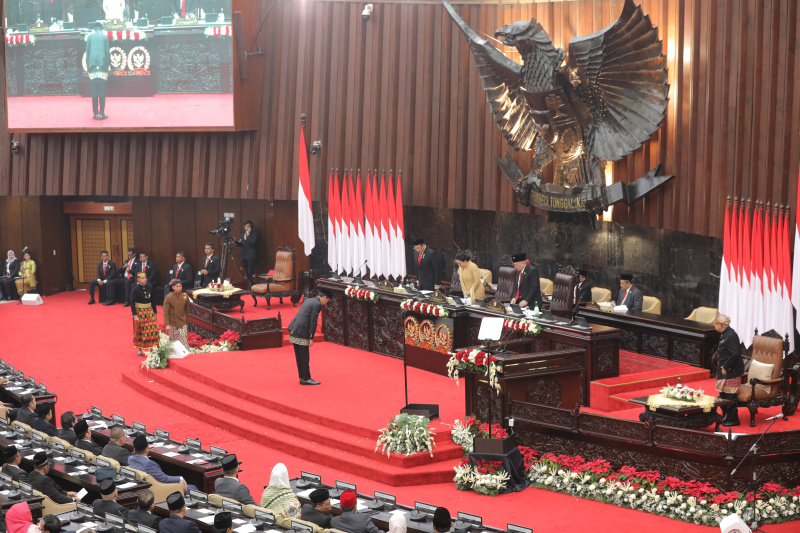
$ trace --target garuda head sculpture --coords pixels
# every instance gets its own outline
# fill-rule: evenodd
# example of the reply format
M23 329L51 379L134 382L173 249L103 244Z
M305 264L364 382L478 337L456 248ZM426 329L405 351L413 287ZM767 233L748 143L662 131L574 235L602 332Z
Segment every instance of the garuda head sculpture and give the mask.
M619 159L639 148L658 129L665 114L668 92L666 61L657 30L639 6L627 0L618 20L604 30L571 40L568 52L554 46L550 37L536 20L513 22L496 31L494 36L519 51L523 64L511 60L472 30L447 1L442 0L445 8L465 35L475 60L493 117L509 146L516 150L535 151L533 168L526 177L506 151L505 160L497 159L503 171L512 182L520 202L550 210L600 213L608 205L622 199L630 203L674 176L657 176L660 166L628 186L618 182L608 188L603 184L605 162ZM555 164L551 183L544 183L542 170L551 163Z

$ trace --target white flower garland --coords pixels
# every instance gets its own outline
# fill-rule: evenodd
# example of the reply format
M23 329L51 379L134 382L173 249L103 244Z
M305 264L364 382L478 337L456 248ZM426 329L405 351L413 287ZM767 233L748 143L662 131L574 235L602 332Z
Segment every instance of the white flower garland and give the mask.
M478 468L467 463L463 463L454 467L455 473L454 481L458 490L472 490L481 495L486 495L495 496L505 490L510 480L510 475L502 468L493 473L482 474L478 470Z
M402 413L393 418L386 427L380 430L381 436L377 439L375 453L382 445L381 454L385 453L389 458L392 452L398 454L411 455L426 451L433 457L434 438L435 433L430 430L430 420L422 416Z
M499 394L501 390L499 382L499 375L503 370L502 364L495 358L489 354L479 349L461 350L455 353L450 353L450 357L447 363L448 376L456 381L459 386L459 370L471 370L488 376L489 385Z

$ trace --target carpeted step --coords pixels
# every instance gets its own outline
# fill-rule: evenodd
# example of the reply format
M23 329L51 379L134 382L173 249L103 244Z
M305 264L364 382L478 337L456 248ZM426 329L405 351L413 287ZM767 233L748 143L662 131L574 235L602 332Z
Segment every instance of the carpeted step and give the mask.
M687 383L707 379L710 371L687 365L681 365L672 367L637 373L623 375L616 377L597 380L590 383L591 406L602 411L611 411L619 409L619 404L611 399L627 392L655 388L661 389L668 384L675 385L679 378L682 383Z
M407 467L397 466L375 454L364 453L355 447L346 450L338 449L299 436L302 424L292 428L293 434L271 427L267 427L253 420L253 413L248 413L247 418L242 418L206 402L186 395L160 383L156 376L161 372L149 372L122 373L122 381L134 390L176 410L266 447L303 459L347 472L392 486L425 485L452 481L454 467L459 461L455 459L424 465ZM225 410L231 406L223 404ZM229 398L230 403L237 398Z
M658 385L634 390L621 392L609 397L608 404L611 408L606 411L614 411L630 409L631 404L628 400L633 398L658 394L664 385ZM687 381L681 380L681 383L696 389L703 389L705 393L716 396L717 394L714 388L715 383L715 379L710 379L706 378L693 381ZM670 385L677 385L677 379L669 382Z

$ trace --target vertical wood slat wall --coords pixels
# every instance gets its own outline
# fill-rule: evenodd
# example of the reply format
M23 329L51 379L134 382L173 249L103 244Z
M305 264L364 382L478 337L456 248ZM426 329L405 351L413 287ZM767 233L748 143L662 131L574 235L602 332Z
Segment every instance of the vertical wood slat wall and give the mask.
M263 61L262 108L258 131L225 133L117 133L15 134L24 148L19 156L10 155L8 131L0 130L0 195L93 196L144 196L284 200L297 198L299 114L308 114L306 141L323 140L323 154L311 157L312 199L326 199L329 168L402 170L406 205L524 212L493 159L507 149L491 119L475 66L463 37L438 2L376 2L370 22L361 21L362 2L259 0L265 22L260 43L265 56L248 58L249 62ZM669 68L670 102L662 128L639 150L613 165L614 179L631 182L661 162L675 181L633 206L617 205L613 220L721 237L725 196L734 195L793 205L796 195L800 101L799 9L796 0L642 0L644 9L659 28ZM504 23L530 18L540 20L557 46L566 47L571 38L599 30L617 19L624 0L577 0L573 2L454 4L473 29L489 36ZM523 170L531 167L530 154L513 154Z

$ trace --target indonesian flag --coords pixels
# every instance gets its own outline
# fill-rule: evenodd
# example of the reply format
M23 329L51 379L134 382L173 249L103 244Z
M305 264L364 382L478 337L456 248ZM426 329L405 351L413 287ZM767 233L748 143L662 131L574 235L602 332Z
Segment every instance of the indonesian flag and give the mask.
M718 308L721 314L731 315L730 303L731 281L731 215L730 213L731 205L729 200L726 205L724 224L723 245L723 254L720 271L720 283L718 303Z
M389 259L391 267L390 274L395 278L399 278L399 270L397 252L397 229L396 204L392 181L392 176L390 175L387 181L387 204L389 223L388 229L390 246L389 247Z
M374 254L373 231L374 224L373 215L372 188L371 179L368 172L365 178L366 185L364 205L365 225L364 232L365 256L371 276L375 276L375 263Z
M298 201L298 232L300 240L304 243L304 252L306 256L309 256L315 246L315 237L313 217L313 211L311 199L311 192L308 159L303 126L301 125L300 139L299 176Z
M363 260L359 260L358 251L357 218L357 209L352 172L351 173L348 182L349 208L350 212L349 217L350 241L349 244L351 263L350 269L352 272L353 277L357 274L353 271L358 268Z
M365 242L364 212L360 172L357 176L356 186L354 191L356 202L356 217L355 221L357 241L357 263L356 268L360 269L355 274L362 277L366 272L365 260L368 265L368 258L366 257Z
M791 278L789 235L789 227L790 223L788 207L784 215L782 226L781 251L782 263L782 279L784 286L784 296L783 315L785 319L784 326L782 333L789 336L789 353L794 352L794 333L792 303L792 292L793 286Z
M739 238L739 221L740 211L738 203L734 201L731 214L731 256L730 275L731 289L729 295L728 307L730 314L728 315L731 319L731 327L738 332L738 321L740 285L740 271Z
M397 225L396 228L396 239L397 251L396 255L398 263L398 276L405 277L407 273L406 262L406 250L404 238L404 228L403 205L402 195L401 176L398 176L397 181L396 208Z
M739 308L739 325L742 329L739 335L746 348L752 344L753 336L753 322L754 322L752 305L753 297L751 286L751 241L752 235L749 208L743 204L743 224L740 228L741 240L742 244L741 255L742 274L741 281L741 296Z
M342 253L342 267L345 273L350 273L353 267L352 262L352 235L351 231L352 227L351 220L350 190L346 172L344 172L342 180L341 200L342 209L341 213L342 217L342 245L341 249Z
M800 174L798 177L798 194L796 204L796 224L794 234L794 251L793 264L791 300L794 306L798 310L795 328L800 332L800 216L798 216L800 208ZM793 338L792 334L789 339Z
M380 192L380 199L381 237L380 246L381 264L384 277L387 278L392 274L391 253L391 244L390 231L391 223L389 217L387 194L386 188L385 175L381 177Z
M344 200L339 186L338 173L334 177L334 193L336 205L337 249L337 272L343 272L345 269L345 258L344 254L345 242L345 226L343 223L343 207Z
M383 217L384 213L381 208L379 186L376 173L373 177L372 196L373 222L373 242L374 276L379 277L385 273L384 269L382 235Z
M752 244L751 248L753 257L751 273L752 306L753 312L753 329L757 328L759 332L764 332L766 323L764 313L765 296L763 278L764 269L763 264L763 212L759 203L755 208L753 220L753 231Z
M762 279L764 295L764 332L772 327L774 312L774 300L775 288L772 275L771 252L771 244L773 229L770 211L766 209L764 221L764 232L762 240L763 246L763 268Z
M772 230L770 242L770 261L772 274L773 294L773 301L771 307L772 311L771 320L767 324L769 328L779 331L780 326L781 301L783 296L782 287L780 280L780 268L778 251L779 233L779 216L777 206L773 206L772 223Z
M328 197L328 263L332 271L338 271L337 251L336 242L336 233L337 233L335 220L336 216L335 212L334 187L333 173L331 169L331 173L329 178Z

